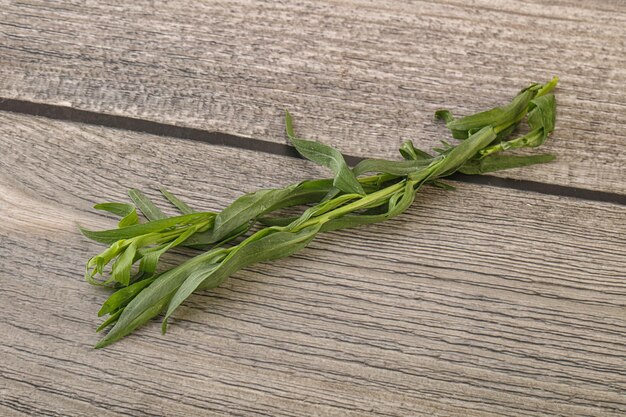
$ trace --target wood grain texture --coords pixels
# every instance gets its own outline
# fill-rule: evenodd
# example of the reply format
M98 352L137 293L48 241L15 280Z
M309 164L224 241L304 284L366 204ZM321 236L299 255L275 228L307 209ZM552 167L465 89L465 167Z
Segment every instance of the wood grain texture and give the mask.
M461 115L502 104L530 81L545 81L558 74L562 80L558 93L559 113L557 131L545 149L558 155L559 160L549 165L499 175L620 193L626 192L626 110L626 3L597 1L451 1L384 2L368 0L265 3L246 0L200 2L180 1L155 4L148 1L85 2L3 1L0 13L0 96L62 105L284 142L282 112L285 107L293 111L301 136L334 144L348 154L359 156L395 156L400 141L411 138L428 149L448 134L431 120L434 110L445 105Z
M96 202L125 199L123 189L136 185L155 197L154 190L163 185L185 198L194 208L218 209L243 192L324 174L305 161L140 134L0 112L0 212L0 308L0 415L97 416L199 415L338 416L390 415L485 416L618 416L626 414L626 232L624 207L465 184L452 193L426 188L409 212L384 224L323 235L294 257L240 271L217 290L192 296L177 313L165 337L155 322L110 348L94 352L96 313L107 293L82 281L83 262L102 247L87 241L76 230L75 221L95 228L115 224L89 207Z

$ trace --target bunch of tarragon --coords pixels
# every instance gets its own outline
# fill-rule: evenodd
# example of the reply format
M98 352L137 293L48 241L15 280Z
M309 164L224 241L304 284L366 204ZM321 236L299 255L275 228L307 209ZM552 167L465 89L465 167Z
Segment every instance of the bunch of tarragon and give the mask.
M261 190L241 196L221 212L197 212L169 192L162 189L164 197L182 213L177 217L166 217L157 206L136 189L128 193L135 204L115 203L98 204L94 207L121 216L117 229L101 231L80 230L89 238L110 246L87 262L85 279L92 284L111 287L114 291L97 314L108 316L97 331L114 326L95 348L101 348L114 343L164 311L162 329L165 333L168 319L181 303L195 291L214 288L235 272L252 264L286 257L304 248L318 233L384 221L403 212L412 204L419 189L427 184L445 188L453 188L439 179L455 173L477 174L549 162L555 157L547 154L524 156L501 154L505 150L540 146L554 129L556 101L552 92L558 82L556 78L545 84L533 84L523 90L507 105L461 118L454 118L448 110L436 111L436 118L443 120L459 143L455 145L446 142L432 154L415 148L411 141L404 142L399 150L404 160L364 159L351 169L339 151L321 143L296 138L290 114L286 113L286 132L291 142L302 156L331 170L334 178L308 180L282 188ZM164 272L156 272L160 256L177 245L201 249L201 253ZM280 209L303 206L300 216L270 216ZM509 138L525 119L529 125L529 132L514 139ZM140 223L137 208L148 220Z

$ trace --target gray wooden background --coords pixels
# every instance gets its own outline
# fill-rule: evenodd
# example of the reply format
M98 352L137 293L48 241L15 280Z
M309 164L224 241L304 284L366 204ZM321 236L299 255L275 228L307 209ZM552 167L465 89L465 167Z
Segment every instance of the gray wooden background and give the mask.
M414 416L626 416L626 43L626 3L619 1L340 1L256 2L247 0L194 2L0 0L0 403L0 415L93 416L123 415ZM448 133L431 115L443 105L463 115L503 103L531 81L544 82L560 75L558 127L545 149L558 155L556 163L507 172L479 180L455 182L458 191L424 190L408 213L383 224L323 235L294 257L240 271L217 290L192 296L178 311L166 336L154 322L109 349L93 351L98 308L107 293L83 282L84 261L102 248L79 235L76 222L94 228L113 226L114 221L90 208L97 202L125 199L125 189L135 186L156 197L159 186L168 187L198 209L219 210L242 193L324 175L325 171L292 156L283 134L283 108L291 109L301 136L332 144L350 156L397 157L397 146L407 138L428 149Z

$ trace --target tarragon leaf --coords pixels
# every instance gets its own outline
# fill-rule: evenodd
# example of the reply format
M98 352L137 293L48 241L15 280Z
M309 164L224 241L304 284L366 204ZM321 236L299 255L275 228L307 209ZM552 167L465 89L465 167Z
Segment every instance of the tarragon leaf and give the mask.
M433 158L430 154L415 147L412 141L408 140L403 143L399 149L400 152L403 157L408 160L423 160Z
M449 184L443 181L438 180L434 180L430 183L434 186L444 190L448 190L452 191L456 190L456 187Z
M556 102L553 94L545 94L531 101L530 106L531 109L528 114L528 123L532 130L528 133L518 138L507 141L503 141L480 151L480 156L485 157L509 149L538 147L544 143L548 136L554 129L556 118Z
M510 125L508 121L517 119L518 115L523 114L531 100L535 97L536 91L531 88L522 91L507 105L478 113L457 119L453 119L447 118L446 126L452 131L455 138L463 139L468 137L473 129L481 129L487 126L491 126L495 127L505 125L503 129Z
M177 197L167 190L162 188L160 191L170 203L171 203L183 214L190 214L194 212L187 204L182 201Z
M531 129L543 128L547 135L554 130L556 119L556 100L554 94L545 94L531 101L532 108L529 112L528 121Z
M195 244L208 244L217 242L226 237L237 229L260 216L282 208L318 201L332 188L332 180L316 180L306 181L280 189L269 189L261 190L241 196L230 205L217 215L214 228L211 235L202 240L190 239Z
M149 199L138 189L132 189L128 191L128 196L132 199L135 204L141 211L146 217L149 221L164 219L168 217Z
M491 143L496 138L496 134L491 126L487 126L475 133L455 147L450 150L442 159L433 163L431 171L423 171L408 176L415 180L426 180L434 177L438 177L452 174L454 172L469 159L473 157L478 151Z
M96 332L99 332L103 330L109 326L115 323L119 318L123 311L124 310L119 310L109 316L104 322L100 324L96 330Z
M271 229L265 229L257 233L259 237L255 239L253 236L233 251L220 263L204 270L196 271L188 277L176 292L169 304L163 323L163 331L166 327L166 321L181 303L198 288L206 289L213 288L219 285L229 276L241 269L253 264L278 259L289 256L305 247L315 236L319 230L319 224L302 229L298 232L289 232Z
M552 80L544 85L536 84L532 84L519 92L516 96L509 104L461 118L454 118L451 112L447 110L439 110L435 112L435 117L444 121L455 139L464 139L470 136L478 130L486 126L492 126L498 135L498 139L502 139L510 134L527 113L532 100L547 94L554 89L558 81L556 76Z
M357 164L353 169L354 175L360 175L373 172L390 174L396 176L404 176L427 167L432 162L428 159L394 161L379 159L364 159Z
M101 308L98 312L98 317L112 313L125 305L144 288L153 282L157 278L153 277L148 279L142 280L116 291L104 302Z
M150 233L159 232L168 229L191 224L200 221L205 220L210 216L214 216L214 213L194 213L192 214L167 218L165 219L157 220L142 224L137 224L120 228L101 231L93 231L80 227L81 233L90 239L101 243L112 244L121 239L126 239Z
M329 146L318 142L296 138L290 113L287 110L285 117L287 134L291 142L302 156L322 166L329 168L335 174L333 185L343 191L349 194L354 193L364 195L364 191L357 179L348 166L342 154L337 150Z
M138 275L135 279L144 279L152 276L155 272L161 255L171 249L184 243L197 232L198 228L197 226L191 226L173 240L168 243L161 244L161 245L144 250L139 251L141 257Z
M418 187L414 188L410 182L407 182L403 190L397 192L390 198L387 210L381 214L371 215L364 214L360 215L352 214L345 215L336 219L332 219L323 225L320 232L325 232L335 230L358 227L363 225L381 222L397 216L408 209L414 201Z
M139 223L139 220L135 206L131 204L111 202L112 203L102 203L94 205L94 209L110 212L123 218L118 222L118 227L124 227Z
M131 273L131 268L136 255L137 247L137 243L133 240L131 244L126 247L126 248L113 264L111 273L111 277L116 281L125 286L129 285L130 281Z
M172 269L160 275L146 287L142 290L125 306L116 323L109 333L96 344L95 348L101 348L109 345L125 336L158 314L166 307L176 291L188 276L198 270L206 268L206 263L213 264L214 252L210 252L195 257Z

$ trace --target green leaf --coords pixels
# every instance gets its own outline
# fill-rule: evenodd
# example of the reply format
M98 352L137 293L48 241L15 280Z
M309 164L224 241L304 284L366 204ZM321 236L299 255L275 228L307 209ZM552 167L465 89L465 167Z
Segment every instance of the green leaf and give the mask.
M366 159L359 162L353 169L354 174L358 176L370 172L385 173L397 176L404 176L426 168L431 162L432 158L428 159L410 160L395 161L379 159Z
M140 250L139 251L141 257L137 275L134 277L133 281L143 280L150 277L154 275L156 271L160 257L163 253L162 246Z
M194 212L189 206L174 195L170 192L165 189L161 188L160 191L170 203L171 203L183 214L190 214Z
M413 143L409 139L403 143L399 149L400 152L403 157L408 160L420 160L431 159L432 157L430 154L417 148L415 148Z
M322 226L320 232L325 232L335 230L357 227L363 225L381 222L397 216L408 209L414 201L418 187L415 189L411 182L407 182L402 190L395 193L390 199L388 205L387 210L381 214L370 215L366 214L349 214L329 221Z
M445 122L447 127L449 127L448 124L452 124L455 119L450 111L445 109L440 109L435 112L435 119L439 120L443 120ZM458 139L464 139L468 137L468 131L464 130L450 129L453 138Z
M488 126L475 133L455 147L450 150L443 158L431 164L431 169L422 171L415 174L409 175L409 178L416 181L424 181L430 179L452 174L454 172L469 159L473 157L478 151L491 143L496 138L496 134L491 126Z
M217 215L214 228L210 236L206 236L204 240L190 240L190 242L201 244L209 244L217 242L228 236L235 230L263 215L279 209L317 201L329 192L332 185L332 180L318 180L306 181L280 189L266 189L247 194L239 198Z
M183 226L187 226L207 219L214 216L214 213L201 213L203 212L186 215L166 218L166 219L152 221L142 224L137 224L120 228L101 231L90 231L79 226L80 231L88 238L95 241L106 244L112 244L121 239L126 239L150 233L160 232L165 230Z
M260 223L266 226L274 226L285 227L297 220L301 216L277 216L275 217L263 217L258 219Z
M194 235L199 228L196 226L192 226L185 230L177 237L168 243L153 247L143 251L140 251L141 258L137 279L144 279L152 276L155 272L161 255L171 249L184 243L186 244L188 239Z
M520 123L519 122L515 123L514 123L498 132L497 133L496 141L501 141L507 138L516 130Z
M150 221L163 219L167 218L155 204L145 196L142 192L137 189L132 189L128 191L128 196L132 199L135 204L141 211L146 217Z
M450 123L455 119L450 111L446 109L440 109L435 111L435 119L445 121L443 122L447 124Z
M255 219L260 215L278 205L291 194L294 188L289 187L281 189L265 189L243 195L237 199L230 205L217 215L213 231L208 243L214 243L224 238L234 230Z
M86 281L93 285L100 286L110 285L116 279L113 277L102 282L94 279L95 275L98 274L102 275L104 272L104 267L111 261L124 252L129 245L133 243L132 240L125 240L124 239L116 241L101 253L89 259L86 266L85 277Z
M334 198L340 194L341 194L342 191L338 188L336 187L332 187L328 192L322 199L321 201L323 202L328 201Z
M103 304L97 315L100 317L106 314L111 314L128 303L142 290L153 282L157 278L153 277L152 278L139 281L126 287L121 288L112 294Z
M296 229L313 217L319 216L331 211L347 203L360 198L361 196L357 194L344 194L332 199L323 201L316 205L307 209L300 217L292 222L289 226L290 230Z
M359 182L346 163L342 154L337 150L329 146L319 142L300 139L296 137L293 128L291 114L286 110L286 128L287 134L291 142L302 156L320 165L331 169L335 176L333 185L348 194L359 194L364 195L365 193Z
M535 97L539 97L551 92L557 85L559 81L559 77L556 76L551 79L551 81L542 86L538 91Z
M531 105L532 109L529 113L528 122L531 128L532 129L543 128L547 136L550 133L554 130L556 119L556 102L554 94L546 94L531 101Z
M197 233L192 236L186 241L184 246L198 249L207 250L216 247L222 246L242 235L249 231L253 224L253 222L248 222L235 229L230 231L225 237L217 241L213 238L212 230L208 230L204 232Z
M530 102L535 97L537 89L530 88L522 91L508 104L504 106L495 108L458 119L451 120L445 124L450 130L458 132L466 132L465 137L469 136L469 131L473 129L481 129L487 126L491 126L495 127L500 126L504 129L516 122L519 117L525 113Z
M527 134L512 140L501 142L480 151L481 156L484 157L509 149L538 147L543 144L549 135L554 129L556 118L556 102L553 94L546 94L531 101L528 122L532 130Z
M541 154L539 155L522 156L508 155L493 155L480 159L473 159L465 163L459 170L461 172L465 174L481 174L503 170L507 169L516 168L537 164L549 163L555 159L555 155L545 154Z
M461 118L454 118L448 110L438 110L435 114L435 118L444 120L447 126L451 131L454 138L463 139L468 137L477 130L489 125L493 127L499 139L503 139L509 135L532 107L530 104L533 99L543 96L550 92L556 85L558 81L557 76L545 85L533 84L522 90L518 94L509 104Z
M111 279L125 286L129 285L131 281L130 273L132 266L136 261L140 260L139 270L133 281L150 277L154 274L160 256L168 250L183 243L198 230L206 228L211 224L210 219L175 230L170 230L160 233L146 233L127 239L122 239L114 242L111 246L88 262L86 279L93 284L98 285L103 284L92 279L96 273L103 274L104 266L117 256L117 259L112 266Z
M114 326L109 333L94 346L95 349L101 349L117 341L123 337L131 333L137 328L157 315L164 309L168 302L168 298L162 298L151 302L140 314L133 316L133 320L126 320L122 321L127 310L125 309L121 311ZM110 324L109 319L98 328L101 330ZM108 318L112 321L113 317Z
M111 344L125 336L160 313L167 305L178 288L189 275L214 263L217 251L212 251L193 258L174 268L160 275L151 283L137 294L126 306L112 329L94 348L102 348ZM223 248L216 250L224 252Z
M106 319L96 330L97 333L103 330L117 321L122 313L122 310L118 310L113 314Z
M137 249L137 245L134 240L130 245L128 245L112 266L111 277L116 281L125 286L129 285L130 281L131 269L136 253Z
M126 203L111 202L107 203L102 203L94 205L93 207L98 210L106 211L121 217L125 217L131 213L136 209L134 205Z
M387 203L374 200L367 211L362 214L348 214L338 218L332 218L327 222L323 224L321 231L335 230L345 228L358 226L364 224L379 222L397 215L408 208L414 199L416 191L411 183L405 183L405 186L397 190ZM271 226L285 226L292 225L299 218L295 217L287 217L285 218L274 217L270 218L261 218L262 223ZM363 206L360 208L365 208L368 206Z
M249 238L237 247L218 265L214 265L207 269L196 271L188 277L178 290L170 302L164 320L164 328L169 317L183 301L197 289L209 289L218 286L229 276L241 269L256 263L269 261L289 256L305 247L315 236L319 230L319 224L302 229L298 232L290 232L271 229L264 229Z
M445 182L438 180L433 180L432 183L433 186L440 188L444 190L448 190L452 191L457 189L453 186Z
M124 227L139 223L139 219L136 210L135 206L130 204L124 203L120 203L113 202L109 203L103 203L94 205L94 209L110 212L123 218L118 222L118 227Z
M212 275L220 268L221 264L217 263L206 267L207 268L195 271L189 275L174 294L168 305L165 316L162 322L162 333L165 334L169 317L177 307L197 289L203 281L207 279Z

